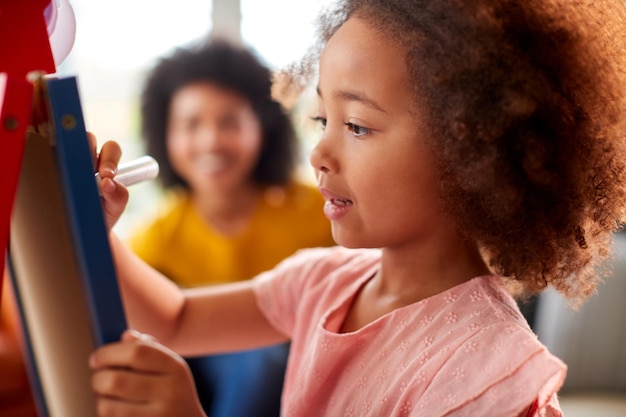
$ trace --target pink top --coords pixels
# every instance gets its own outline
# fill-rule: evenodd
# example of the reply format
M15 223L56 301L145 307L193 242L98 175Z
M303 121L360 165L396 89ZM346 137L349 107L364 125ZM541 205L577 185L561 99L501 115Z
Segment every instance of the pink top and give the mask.
M555 394L562 384L567 369L560 360L550 354L530 330L514 301L502 286L500 277L491 276L478 277L434 296L396 310L352 333L337 333L357 291L375 272L379 266L380 252L376 250L354 250L337 247L301 250L274 269L256 278L255 289L259 306L274 326L291 337L292 343L282 401L282 415L291 417L350 416L517 416L537 400L539 409L534 415L561 416Z

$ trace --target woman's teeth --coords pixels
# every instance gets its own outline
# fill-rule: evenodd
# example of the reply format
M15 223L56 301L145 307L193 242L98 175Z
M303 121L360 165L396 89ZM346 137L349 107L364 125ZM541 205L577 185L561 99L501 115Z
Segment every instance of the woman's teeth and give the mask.
M208 155L206 156L198 157L195 161L196 166L200 169L206 172L210 173L220 171L228 166L228 158L223 156L215 155Z

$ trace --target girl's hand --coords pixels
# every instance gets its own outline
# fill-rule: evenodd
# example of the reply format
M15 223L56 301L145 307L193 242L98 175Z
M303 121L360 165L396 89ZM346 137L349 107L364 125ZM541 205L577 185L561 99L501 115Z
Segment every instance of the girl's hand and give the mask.
M90 358L90 366L93 370L92 387L96 395L97 412L100 417L140 417L144 416L157 417L196 417L205 416L197 396L192 375L185 361L177 354L156 342L152 337L131 330L124 333L120 342L107 345L95 351Z
M102 197L104 214L106 223L108 230L112 229L124 210L129 198L128 191L125 187L114 180L122 153L121 149L118 143L111 141L104 143L98 155L95 155L96 145L96 139L93 134L89 134L89 139L91 143L91 147L94 151L94 157L96 169L99 173L100 181L100 193Z

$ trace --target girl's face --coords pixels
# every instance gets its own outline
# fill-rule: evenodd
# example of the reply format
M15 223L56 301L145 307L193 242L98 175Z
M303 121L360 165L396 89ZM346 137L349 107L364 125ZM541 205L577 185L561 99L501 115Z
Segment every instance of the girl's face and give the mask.
M433 156L425 142L429 133L421 120L408 79L402 50L360 19L350 18L331 38L321 56L318 91L319 99L319 113L317 118L323 126L323 135L312 153L311 162L316 171L319 188L326 199L325 214L331 220L334 238L340 244L347 247L399 247L429 238L443 221L440 207L438 185Z
M192 192L229 193L249 184L251 180L251 174L258 161L262 144L262 133L260 123L249 103L243 96L207 82L195 82L182 87L173 96L170 105L167 136L167 147L169 158L174 170L189 184Z

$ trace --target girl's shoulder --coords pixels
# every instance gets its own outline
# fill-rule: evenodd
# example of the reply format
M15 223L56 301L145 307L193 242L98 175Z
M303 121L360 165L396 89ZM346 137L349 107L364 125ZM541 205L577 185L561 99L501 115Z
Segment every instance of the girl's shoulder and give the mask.
M271 270L261 274L253 279L253 287L259 307L271 323L287 335L293 335L294 329L298 326L315 323L321 315L339 300L354 292L354 287L367 278L377 268L380 258L380 251L375 249L349 249L336 246L330 247L301 249Z
M348 271L357 273L361 270L367 269L380 262L381 251L378 249L351 249L340 246L333 246L329 247L305 248L297 251L291 256L282 261L275 269L275 273L279 274L285 272L292 274L297 270L303 275L316 277L327 275L333 271L333 275Z
M261 274L255 278L257 294L263 292L271 295L268 299L274 304L276 299L287 300L292 300L296 303L302 303L303 294L318 299L331 293L333 297L348 290L356 282L367 278L378 267L380 260L380 251L376 249L349 249L338 246L301 249L281 262L271 270Z

